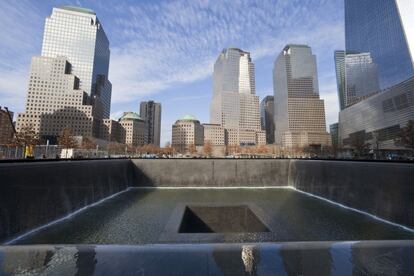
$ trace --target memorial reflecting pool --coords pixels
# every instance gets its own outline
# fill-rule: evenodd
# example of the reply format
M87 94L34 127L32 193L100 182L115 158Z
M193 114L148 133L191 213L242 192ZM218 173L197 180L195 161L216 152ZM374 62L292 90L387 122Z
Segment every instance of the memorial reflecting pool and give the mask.
M288 188L222 189L151 189L137 188L129 190L53 225L16 241L15 244L128 244L217 243L279 242L292 241L338 241L414 239L414 233L399 227L382 222L367 215L356 212L307 195Z

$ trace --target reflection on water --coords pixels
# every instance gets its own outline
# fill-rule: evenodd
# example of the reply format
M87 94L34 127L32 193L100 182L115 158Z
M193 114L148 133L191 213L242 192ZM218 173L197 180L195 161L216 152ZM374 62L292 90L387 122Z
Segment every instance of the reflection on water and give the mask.
M405 246L400 248L378 247L369 246L371 244L364 242L360 242L358 247L353 247L352 251L353 265L353 273L357 275L362 275L370 273L373 275L414 275L414 247Z
M352 268L353 270L352 261L352 256L351 252L352 245L356 242L342 242L340 243L333 243L331 246L330 252L332 260L331 271L331 275L333 276L348 275L352 275Z
M222 275L244 275L245 270L243 262L241 258L241 250L226 250L221 247L214 250L213 251L212 255L215 263L218 267Z
M148 275L290 275L414 275L414 241L380 241L378 242L344 242L261 244L250 245L224 244L130 246L51 246L0 247L0 275Z
M81 251L76 247L46 247L42 246L35 248L10 248L10 250L4 250L0 256L1 272L16 275L92 275L94 271L97 262L94 257L95 253L93 246L82 246Z
M214 269L214 271L219 271L221 275L257 275L257 266L260 262L260 251L258 246L248 245L244 245L240 247L239 246L227 248L220 246L213 248L212 255L214 261L212 264L217 266L218 269Z
M246 246L242 246L242 250L241 255L244 265L246 274L251 275L256 275L256 264L261 262L260 261L260 254L258 250L254 250L255 248L256 247L244 245Z
M95 257L96 256L95 247L93 246L83 246L75 255L76 262L76 266L78 269L76 275L93 275L97 261Z
M274 244L276 245L260 247L260 262L257 266L257 270L259 275L268 275L287 276L288 274L286 273L284 261L280 254L280 250L282 246L281 244Z
M299 248L294 245L287 243L280 248L279 253L283 261L286 272L289 275L302 275L306 274L311 275L329 275L331 270L331 266L332 262L330 252L330 244L326 243L322 243L319 247L315 248L313 245L305 244L302 248L304 250L298 250Z

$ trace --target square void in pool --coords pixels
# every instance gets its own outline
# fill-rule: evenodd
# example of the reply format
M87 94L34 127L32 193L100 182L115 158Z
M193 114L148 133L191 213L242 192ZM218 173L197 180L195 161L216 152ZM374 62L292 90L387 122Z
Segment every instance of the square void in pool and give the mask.
M181 233L247 233L266 232L270 232L263 222L261 221L249 207L245 205L235 206L190 206L185 206L184 211L178 232Z

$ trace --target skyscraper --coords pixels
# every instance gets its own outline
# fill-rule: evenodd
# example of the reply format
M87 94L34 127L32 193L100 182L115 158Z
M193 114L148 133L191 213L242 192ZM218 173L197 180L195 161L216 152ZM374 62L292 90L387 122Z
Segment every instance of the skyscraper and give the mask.
M370 53L346 53L338 50L334 52L337 84L339 104L340 104L340 110L342 110L349 106L354 104L380 91L378 72L378 66L374 63Z
M263 130L265 130L266 134L266 143L269 144L273 144L274 142L274 133L275 129L274 120L274 96L266 96L261 102L260 108L261 118L261 125Z
M46 18L42 49L42 56L54 58L61 56L65 56L72 66L72 74L79 78L79 89L85 91L93 100L95 105L99 106L101 110L103 118L109 118L112 86L108 79L109 61L110 57L109 42L102 26L96 15L92 10L75 7L65 6L60 8L54 8L50 17Z
M313 145L326 145L330 144L330 136L326 131L326 127L324 105L324 101L319 98L319 91L316 62L316 56L312 54L311 48L306 45L287 45L275 60L273 72L275 111L275 143L284 146L289 147Z
M17 115L17 130L21 130L23 126L30 125L43 139L49 139L53 143L65 127L70 127L76 136L99 137L101 132L102 119L109 117L111 94L111 84L107 78L109 62L109 43L101 25L94 12L90 10L71 7L53 8L52 15L46 20L42 51L42 56L37 56L32 58L28 91L25 112Z
M153 101L149 101L145 102L140 102L140 117L144 120L145 124L145 144L152 144L158 146L160 146L161 122L161 104Z
M335 69L336 73L336 78L338 95L340 110L342 110L346 107L345 94L346 85L345 84L345 51L341 50L338 50L334 52Z
M338 123L334 123L329 126L330 130L331 139L333 147L334 146L338 146L338 129L339 125Z
M346 107L356 103L369 96L379 92L379 85L377 65L373 61L371 57L370 53L361 53L357 54L346 54L345 59L345 71L346 81L345 96L344 98Z
M377 69L379 92L346 108L339 113L339 144L344 147L354 147L357 142L362 140L383 150L403 149L400 145L396 145L394 141L402 127L406 126L408 121L414 120L414 104L412 100L414 96L414 72L412 55L414 50L414 22L412 15L414 8L413 0L367 0L363 1L353 0L345 0L345 37L347 56L364 56L363 67L372 68L364 72L355 71L354 75L346 72L346 80L347 90L352 91L355 77L359 79L358 83L365 87L375 85L372 77Z
M79 89L79 79L71 73L71 65L65 57L54 58L38 56L32 58L28 91L27 95L25 113L18 113L17 122L17 131L20 131L26 125L33 127L33 130L39 134L41 138L49 140L54 143L63 129L67 127L71 128L76 136L97 137L98 135L100 120L95 117L94 107L90 103L90 97L83 91Z
M214 124L220 124L228 131L228 143L232 145L244 145L259 144L258 136L264 135L260 126L259 101L259 97L255 95L255 87L254 66L249 53L236 48L229 48L223 50L214 65L213 84L213 98L210 107L210 122Z
M370 53L374 63L378 65L378 71L380 88L383 89L393 86L409 78L414 75L413 61L412 57L414 44L413 24L411 19L413 11L406 7L413 4L406 0L345 0L345 41L347 53Z

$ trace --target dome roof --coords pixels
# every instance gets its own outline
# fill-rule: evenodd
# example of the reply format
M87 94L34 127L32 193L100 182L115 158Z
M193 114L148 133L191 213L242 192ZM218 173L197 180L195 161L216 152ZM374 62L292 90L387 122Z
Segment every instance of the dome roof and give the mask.
M120 121L127 120L142 120L140 116L137 113L133 112L124 112L124 113L120 119L119 119Z
M187 114L183 116L178 119L178 120L182 121L180 120L193 121L198 121L198 120L195 116Z

